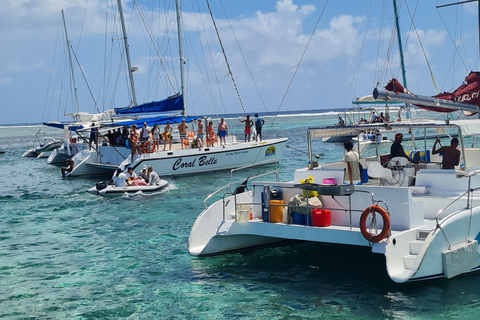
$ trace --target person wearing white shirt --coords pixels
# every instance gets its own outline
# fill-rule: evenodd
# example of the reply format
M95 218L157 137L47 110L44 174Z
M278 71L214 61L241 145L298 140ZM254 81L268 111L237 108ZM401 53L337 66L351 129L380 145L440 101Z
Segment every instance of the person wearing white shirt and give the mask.
M118 168L112 178L112 180L115 184L116 187L126 187L126 183L127 177L122 171L120 168Z

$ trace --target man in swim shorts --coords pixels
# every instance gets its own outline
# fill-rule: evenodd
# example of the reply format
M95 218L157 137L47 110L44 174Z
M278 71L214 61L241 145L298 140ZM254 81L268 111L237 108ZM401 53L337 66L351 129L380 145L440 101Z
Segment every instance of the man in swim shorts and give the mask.
M220 139L220 143L221 145L223 140L223 146L225 149L226 142L225 138L228 134L228 128L224 118L221 118L221 120L218 125L218 129L217 134Z

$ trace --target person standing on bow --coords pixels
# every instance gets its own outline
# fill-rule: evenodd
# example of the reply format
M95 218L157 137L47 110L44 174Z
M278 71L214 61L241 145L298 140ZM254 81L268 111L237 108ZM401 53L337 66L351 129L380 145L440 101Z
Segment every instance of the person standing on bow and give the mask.
M172 144L172 133L173 129L170 125L170 121L167 121L167 123L165 127L164 128L163 139L164 137L164 150L166 150L166 146L168 140L169 143L169 150L171 150Z
M160 129L157 123L155 123L154 126L151 131L153 140L153 152L159 152L160 150L159 146L160 134Z
M182 149L184 149L184 142L186 138L187 140L187 129L188 127L186 123L185 119L182 119L181 123L177 126L178 131L179 130L180 135L180 139L182 147ZM186 149L188 147L186 146L185 146Z
M265 122L262 118L257 115L259 114L255 114L255 124L256 134L255 138L257 142L259 138L261 142L262 140L262 128Z
M131 161L133 164L133 159L135 154L140 154L140 147L139 134L136 129L138 125L134 124L133 123L132 128L129 137L129 139L128 139L131 150Z
M142 149L146 150L147 148L146 146L150 137L150 130L148 126L147 127L147 122L144 122L140 133L141 143L143 145Z
M253 122L250 118L250 115L246 115L246 119L244 120L238 120L242 123L245 123L245 130L244 128L245 136L245 142L250 142L251 132L251 127L253 126Z
M202 119L198 119L197 122L198 126L197 137L197 143L200 149L203 148L204 129L204 125Z
M222 116L220 123L219 121L218 127L217 134L220 139L220 143L222 146L222 140L223 142L223 148L225 148L226 142L226 138L225 138L228 134L228 127L223 117Z
M89 146L90 150L92 147L92 143L96 144L95 145L95 148L98 149L98 128L96 127L94 122L92 122L91 127L92 127L90 131L90 137Z

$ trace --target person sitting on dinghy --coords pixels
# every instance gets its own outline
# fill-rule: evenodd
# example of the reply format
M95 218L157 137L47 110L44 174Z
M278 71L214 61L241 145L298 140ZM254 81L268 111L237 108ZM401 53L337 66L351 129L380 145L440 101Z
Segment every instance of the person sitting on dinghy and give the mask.
M116 187L126 187L126 183L127 177L122 171L121 168L118 168L114 174L112 178L112 182L114 183Z
M149 180L148 179L147 166L145 165L143 165L143 167L141 171L139 171L139 175L141 179L142 179L146 182L148 183Z
M160 181L160 178L156 172L154 171L153 170L152 166L149 166L147 170L148 180L148 182L147 182L149 186L155 185L159 185Z
M128 167L126 175L127 179L128 182L134 180L138 179L138 177L134 172L132 167Z

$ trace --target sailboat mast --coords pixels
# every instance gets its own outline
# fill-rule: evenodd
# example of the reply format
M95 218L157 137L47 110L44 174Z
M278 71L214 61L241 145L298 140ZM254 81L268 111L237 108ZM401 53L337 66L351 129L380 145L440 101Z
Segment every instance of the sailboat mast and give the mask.
M184 67L183 46L182 28L181 21L181 13L180 0L176 0L177 27L178 34L179 48L180 66L181 86L180 93L183 97L182 102L183 100L183 105L182 116L186 116L186 108L184 90Z
M402 71L403 83L404 88L407 88L406 73L404 60L403 47L401 37L401 32L399 22L396 0L393 0L394 11L395 15L395 21L397 34L399 49L401 64Z
M80 112L79 107L77 91L77 87L76 86L74 72L71 54L71 46L67 31L67 29L64 15L64 11L62 8L61 12L64 26L64 30L66 39L68 54L69 58L70 70L71 68L72 81L74 89L75 98L77 110L77 114L78 113Z
M133 70L131 64L130 56L129 51L129 47L127 39L126 29L124 20L122 4L121 5L121 0L117 0L118 4L121 22L124 43L127 62L129 76L133 103L134 106L138 105L137 104L135 89L134 85Z

